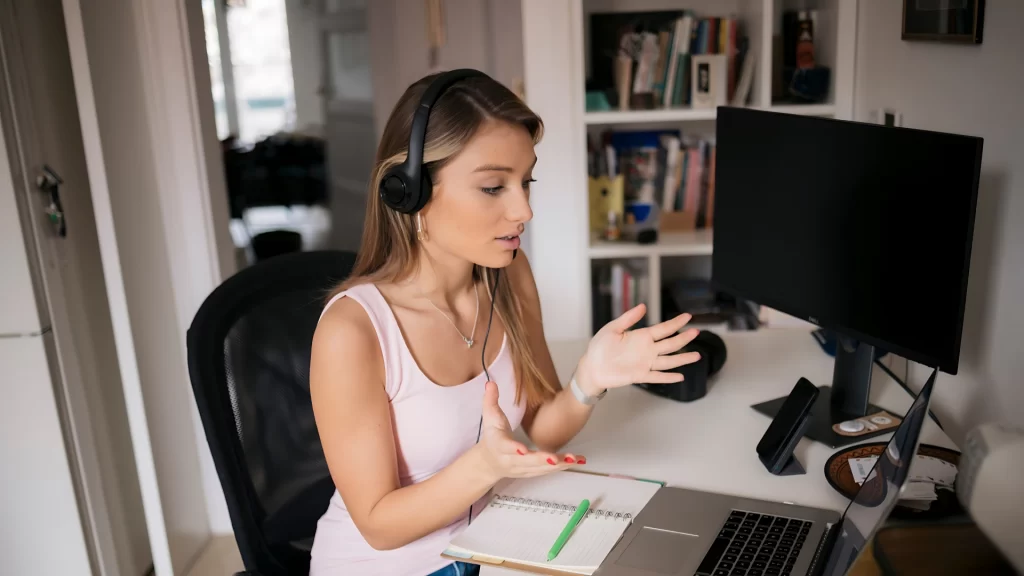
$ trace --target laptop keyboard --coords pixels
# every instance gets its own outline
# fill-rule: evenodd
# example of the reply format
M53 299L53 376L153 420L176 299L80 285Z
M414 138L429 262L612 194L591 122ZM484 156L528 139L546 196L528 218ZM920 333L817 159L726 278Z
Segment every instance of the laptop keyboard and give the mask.
M695 576L789 576L810 531L812 522L782 517L733 510L698 568Z

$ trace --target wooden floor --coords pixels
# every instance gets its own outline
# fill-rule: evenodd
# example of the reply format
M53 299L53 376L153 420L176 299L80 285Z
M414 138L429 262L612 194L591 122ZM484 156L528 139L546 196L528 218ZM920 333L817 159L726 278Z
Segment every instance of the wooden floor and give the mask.
M211 538L202 554L190 571L187 576L232 576L234 573L245 570L233 535L220 535Z

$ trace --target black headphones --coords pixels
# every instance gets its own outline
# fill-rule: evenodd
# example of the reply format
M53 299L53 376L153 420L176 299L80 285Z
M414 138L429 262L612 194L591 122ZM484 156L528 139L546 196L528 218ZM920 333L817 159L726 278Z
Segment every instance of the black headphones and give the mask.
M639 383L637 386L657 395L683 402L690 402L705 396L714 375L720 371L726 361L727 349L723 339L715 333L708 331L701 331L694 340L682 348L679 352L700 352L700 359L693 363L676 368L670 371L681 373L685 378L682 382L666 384L655 384Z
M422 96L414 114L410 135L407 158L403 163L388 170L381 179L378 186L381 199L389 207L401 213L414 213L422 209L431 197L432 185L429 175L423 168L424 151L427 127L431 109L444 91L457 81L471 77L487 77L483 72L472 69L457 69L443 73L432 81Z

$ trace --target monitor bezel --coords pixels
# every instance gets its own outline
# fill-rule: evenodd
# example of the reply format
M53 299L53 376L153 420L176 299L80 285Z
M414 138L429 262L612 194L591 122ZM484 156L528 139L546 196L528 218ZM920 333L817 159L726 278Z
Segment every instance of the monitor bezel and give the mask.
M964 259L961 265L961 283L958 304L954 350L949 358L941 358L884 340L807 311L770 299L764 300L718 280L715 275L716 252L714 248L714 241L719 231L712 225L711 286L737 297L766 306L807 321L824 329L839 333L930 367L936 367L947 374L956 375L959 370L965 316L979 192L983 146L984 141L981 137L914 128L894 127L852 120L798 115L782 112L727 106L717 108L716 123L716 135L724 117L733 116L734 120L745 115L758 115L797 121L808 121L833 124L851 124L881 131L896 130L906 130L921 133L963 138L975 142L974 172L971 189ZM716 163L716 172L721 169L721 163ZM921 278L922 285L927 284L927 278Z

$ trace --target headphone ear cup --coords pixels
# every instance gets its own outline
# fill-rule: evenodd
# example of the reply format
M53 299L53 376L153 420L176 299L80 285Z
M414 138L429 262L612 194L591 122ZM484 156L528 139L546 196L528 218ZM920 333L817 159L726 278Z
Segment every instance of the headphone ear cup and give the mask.
M701 331L698 335L691 343L689 347L701 353L702 357L702 361L708 362L708 377L712 376L722 368L726 360L727 352L725 344L721 337L712 332L706 331Z
M411 191L405 175L400 166L390 170L384 175L379 184L379 193L382 200L386 205L395 210L401 212L406 212Z
M412 208L411 212L416 212L424 208L430 199L432 194L432 183L428 171L424 169L421 175L416 196L411 200Z

